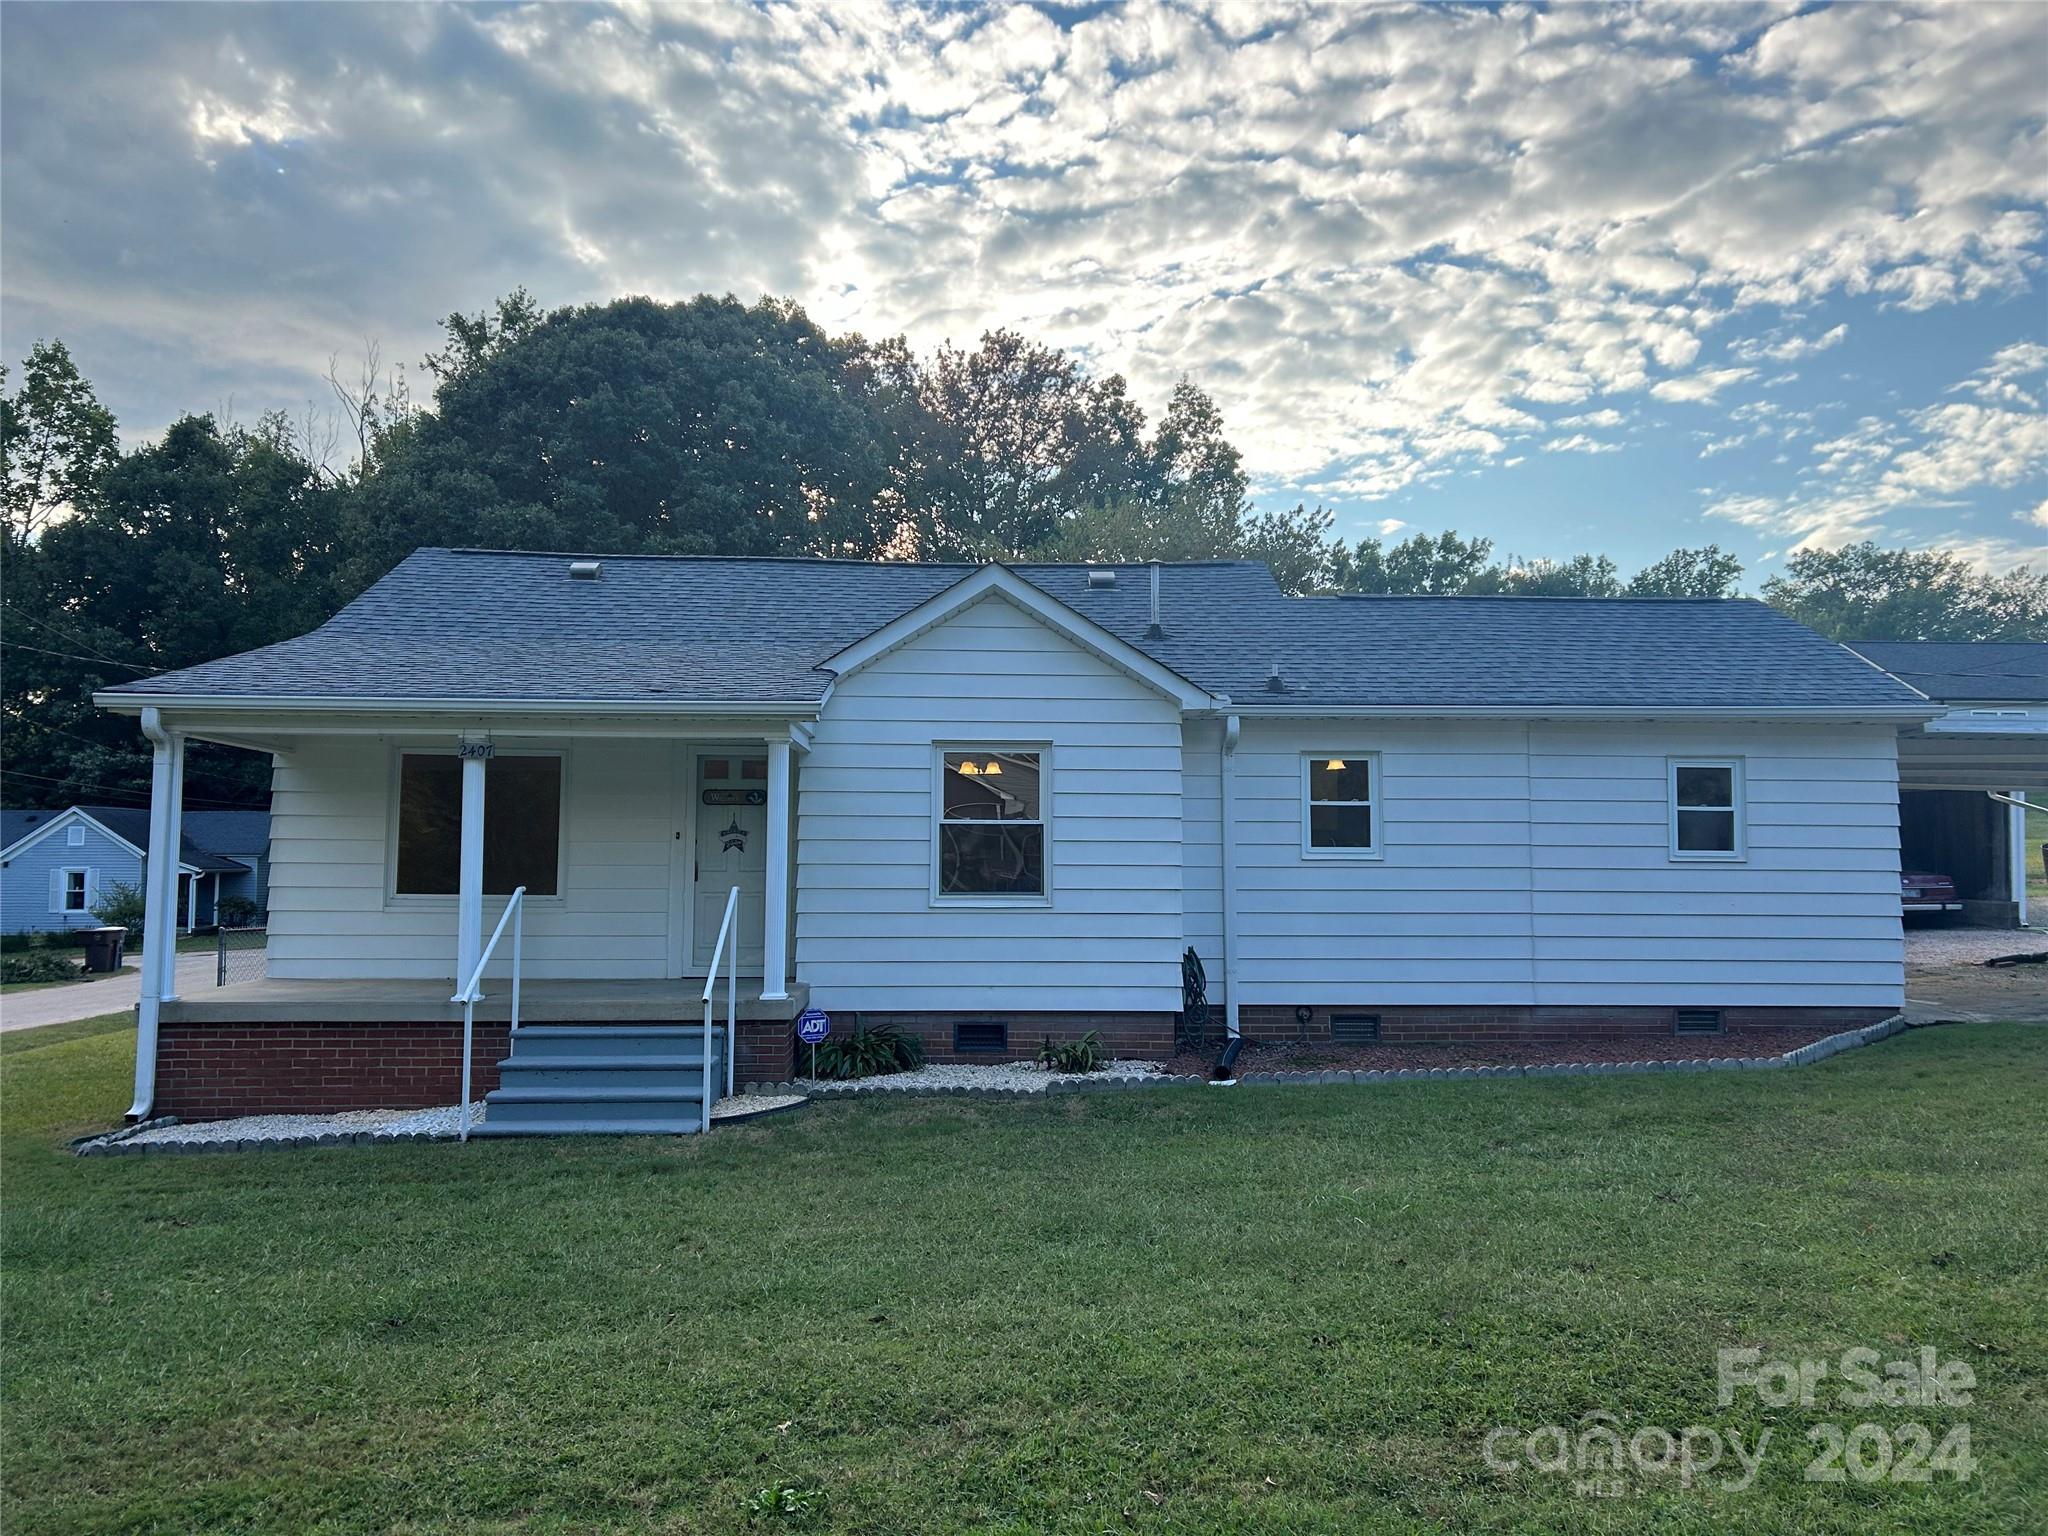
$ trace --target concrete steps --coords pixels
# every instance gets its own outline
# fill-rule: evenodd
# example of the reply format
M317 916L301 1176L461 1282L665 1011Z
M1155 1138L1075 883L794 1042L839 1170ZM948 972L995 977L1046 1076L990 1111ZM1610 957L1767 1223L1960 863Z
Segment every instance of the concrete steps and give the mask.
M724 1092L724 1027L709 1028L709 1085L705 1080L705 1025L536 1025L523 1028L512 1037L511 1054L499 1063L500 1086L486 1096L487 1118L470 1133L477 1137L591 1134L691 1134L702 1128L706 1091L714 1100Z

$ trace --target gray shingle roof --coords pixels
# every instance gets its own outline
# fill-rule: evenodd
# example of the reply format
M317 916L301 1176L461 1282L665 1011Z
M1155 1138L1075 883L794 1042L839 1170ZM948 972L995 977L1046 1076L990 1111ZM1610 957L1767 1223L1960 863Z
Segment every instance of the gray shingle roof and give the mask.
M236 872L247 866L234 860L267 853L269 837L269 814L264 811L187 811L181 816L181 863L206 871ZM148 847L149 815L147 808L81 804L76 807L116 836L145 851ZM8 810L0 813L0 847L10 847L20 838L66 813L62 810Z
M1851 642L1852 649L1935 700L1986 702L2048 702L2048 642Z
M836 652L961 579L973 566L677 557L605 557L602 580L570 580L567 555L421 549L312 635L108 691L131 702L199 695L342 700L672 702L682 705L818 700L831 678L819 665ZM1090 588L1083 565L1017 565L1017 574L1189 679L1248 708L1338 706L1490 708L1901 708L1919 702L1910 691L1833 643L1755 601L1497 598L1287 598L1257 562L1215 561L1162 566L1163 638L1148 639L1149 583L1145 565L1120 565L1113 589ZM1277 661L1286 691L1264 687Z

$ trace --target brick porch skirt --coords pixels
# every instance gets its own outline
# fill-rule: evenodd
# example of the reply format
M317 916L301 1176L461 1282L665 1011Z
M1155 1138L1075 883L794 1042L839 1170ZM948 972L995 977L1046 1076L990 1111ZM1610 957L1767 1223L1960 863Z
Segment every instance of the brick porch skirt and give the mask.
M455 1103L460 1093L461 1025L449 1022L248 1025L178 1022L160 1027L155 1112L194 1120L266 1113L315 1113L354 1109L428 1107ZM1580 1038L1672 1034L1675 1011L1669 1008L1465 1007L1380 1007L1340 1004L1312 1008L1304 1025L1291 1005L1246 1006L1240 1025L1247 1040L1329 1040L1331 1012L1375 1014L1381 1042L1484 1041L1566 1042ZM1175 1051L1175 1016L1167 1013L886 1013L836 1014L833 1032L842 1035L856 1024L890 1024L921 1039L933 1063L970 1063L1030 1059L1047 1037L1058 1043L1097 1031L1111 1056L1161 1060ZM740 1021L735 1073L738 1084L787 1080L809 1065L789 1020ZM1724 1032L1791 1027L1855 1028L1890 1016L1886 1008L1782 1008L1721 1009ZM476 1025L472 1091L479 1098L497 1086L497 1062L510 1052L505 1023ZM1005 1047L995 1050L956 1049L957 1025L1006 1025ZM1222 1034L1222 1009L1213 1010L1211 1038Z

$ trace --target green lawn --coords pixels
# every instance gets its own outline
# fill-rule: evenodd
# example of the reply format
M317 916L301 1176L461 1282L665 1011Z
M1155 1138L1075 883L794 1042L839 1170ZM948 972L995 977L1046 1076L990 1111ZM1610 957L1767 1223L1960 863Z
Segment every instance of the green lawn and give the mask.
M2048 1029L1982 1025L1915 1032L1801 1072L1072 1096L1034 1104L953 1100L823 1104L702 1139L507 1143L180 1158L72 1159L61 1142L123 1108L130 1044L116 1019L0 1037L0 1158L4 1158L4 1529L27 1531L724 1531L749 1529L748 1499L781 1483L815 1497L807 1518L763 1517L750 1528L851 1531L2019 1531L2048 1520ZM1701 1425L1775 1437L1754 1488L1738 1494L1645 1475L1629 1499L1579 1496L1569 1476L1487 1471L1480 1446L1490 1426L1573 1425L1596 1409L1633 1428ZM1715 1349L1748 1344L1786 1359L1933 1347L1979 1373L1968 1409L1718 1408ZM1920 1485L1805 1482L1813 1425L1970 1424L1976 1478Z

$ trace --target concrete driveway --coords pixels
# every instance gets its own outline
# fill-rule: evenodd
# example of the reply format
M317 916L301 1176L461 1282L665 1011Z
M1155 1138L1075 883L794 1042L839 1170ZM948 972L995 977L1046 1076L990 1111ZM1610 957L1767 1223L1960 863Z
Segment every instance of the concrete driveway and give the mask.
M40 1027L134 1008L139 998L139 969L129 967L118 974L90 982L0 994L0 1032ZM217 955L211 951L179 955L177 962L177 988L181 995L196 995L214 990L218 971Z

